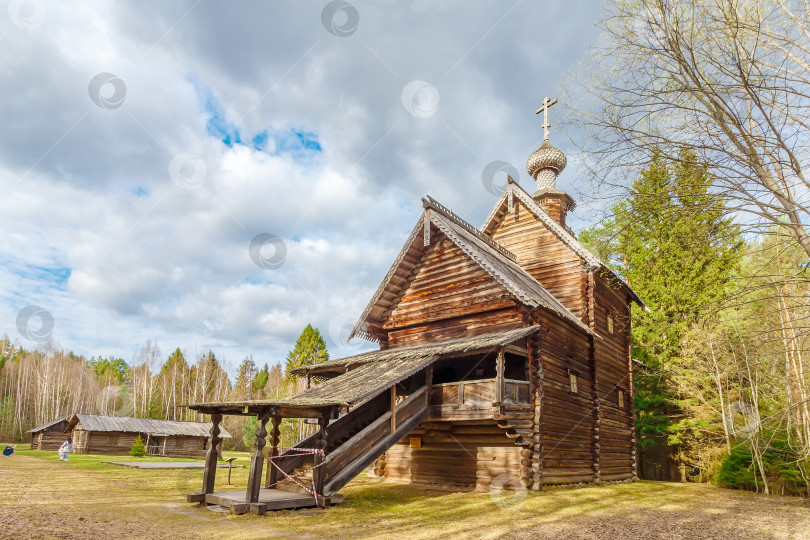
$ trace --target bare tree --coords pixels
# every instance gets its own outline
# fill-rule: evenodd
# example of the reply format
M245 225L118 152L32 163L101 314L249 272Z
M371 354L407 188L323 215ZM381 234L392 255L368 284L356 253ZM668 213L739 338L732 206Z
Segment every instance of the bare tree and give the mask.
M769 0L614 0L603 23L603 41L583 64L586 70L568 87L568 103L579 103L568 122L589 128L588 146L584 147L592 171L603 188L625 186L629 166L634 172L655 153L667 160L678 161L684 148L693 149L717 178L716 188L727 198L729 209L755 230L788 232L810 256L810 185L804 167L808 164L810 109L810 6L807 1Z

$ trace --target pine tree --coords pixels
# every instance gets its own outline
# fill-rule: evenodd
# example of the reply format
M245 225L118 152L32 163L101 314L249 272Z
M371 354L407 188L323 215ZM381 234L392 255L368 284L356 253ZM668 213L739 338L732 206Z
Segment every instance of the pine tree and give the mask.
M632 353L634 358L647 367L635 373L634 380L637 425L641 446L661 445L678 442L678 432L684 425L673 420L679 409L678 398L668 376L673 360L679 357L682 339L690 326L709 313L725 296L730 278L739 264L743 244L737 229L725 215L722 197L711 192L712 179L707 170L697 162L693 153L683 152L680 163L669 167L656 157L633 185L632 196L612 207L613 218L601 226L580 233L580 240L623 276L647 304L649 312L633 306L632 321Z
M328 361L328 353L325 342L319 331L308 324L297 340L294 349L288 353L286 360L285 368L288 380L294 379L294 376L289 373L291 369L307 365L310 365Z

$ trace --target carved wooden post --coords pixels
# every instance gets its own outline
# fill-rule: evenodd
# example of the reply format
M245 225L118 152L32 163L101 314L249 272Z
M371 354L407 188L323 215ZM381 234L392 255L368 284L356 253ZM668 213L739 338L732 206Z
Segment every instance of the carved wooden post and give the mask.
M495 400L498 404L502 404L504 399L504 366L505 360L503 347L501 347L498 352L496 367L496 377Z
M250 503L257 503L259 499L259 494L261 486L261 480L264 458L263 449L266 444L265 438L267 434L266 425L269 415L269 413L264 412L257 415L258 423L259 423L254 444L255 451L252 455L245 502Z
M311 386L311 375L310 370L306 370L306 387L308 390Z
M210 431L210 435L206 455L202 489L203 494L213 493L215 488L215 479L218 457L218 453L217 448L222 439L219 437L220 431L220 423L223 415L214 413L211 417L212 426Z
M280 432L279 426L281 419L279 416L273 416L271 420L272 426L270 434L271 440L271 448L269 454L270 458L279 455L278 444L279 444ZM268 463L268 467L265 486L267 488L271 488L275 489L275 484L278 480L278 470L272 463Z
M328 414L325 410L323 415L319 420L320 429L318 433L318 438L315 444L316 449L323 450L324 453L315 453L314 458L313 482L316 495L325 496L324 491L325 473L323 463L325 459L325 453L327 445L327 427L329 420ZM316 503L318 506L325 505L325 500L316 496Z

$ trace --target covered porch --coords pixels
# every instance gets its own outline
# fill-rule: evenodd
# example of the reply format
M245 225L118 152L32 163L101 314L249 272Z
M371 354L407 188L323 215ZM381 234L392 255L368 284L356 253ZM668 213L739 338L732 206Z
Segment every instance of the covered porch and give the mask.
M293 397L275 400L193 404L188 407L211 416L212 425L202 489L187 496L188 502L225 505L233 513L264 513L270 510L332 505L343 501L338 491L367 467L426 420L458 421L482 418L495 422L517 445L527 433L524 420L512 425L516 418L531 413L530 336L540 328L534 326L427 345L378 351L297 369L292 372L306 377L308 388ZM246 490L214 491L217 455L210 450L218 445L220 425L223 415L255 415L258 425ZM287 450L279 448L280 422L285 418L303 418L319 424L318 431ZM298 493L278 488L279 481L304 472L312 473L311 487L301 485ZM270 446L267 458L264 454L270 422ZM269 462L266 474L264 470L266 458Z
M187 501L203 504L220 505L235 514L251 513L263 514L268 511L333 505L342 501L342 496L338 495L327 497L278 489L277 483L281 480L278 469L268 464L266 472L264 471L265 461L280 454L279 445L280 425L283 418L315 418L321 429L307 440L312 446L315 465L312 472L312 492L322 496L324 480L322 464L325 456L327 426L331 420L338 418L342 404L330 402L292 403L288 400L260 401L217 403L190 405L190 408L210 415L212 424L206 457L201 490L187 495ZM220 440L220 426L224 415L257 416L258 426L246 489L215 491L218 455L215 450ZM264 451L269 433L270 447L267 458ZM268 421L271 425L268 433L267 427Z

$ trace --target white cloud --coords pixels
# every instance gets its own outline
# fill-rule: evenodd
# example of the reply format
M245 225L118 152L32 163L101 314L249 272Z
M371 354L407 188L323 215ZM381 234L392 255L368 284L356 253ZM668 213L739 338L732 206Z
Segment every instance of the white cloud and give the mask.
M357 347L337 343L365 306L421 211L420 197L427 192L479 224L495 199L481 186L481 169L498 158L522 168L541 131L532 111L543 94L553 93L563 70L579 59L591 22L588 14L572 15L562 2L546 7L524 3L500 20L509 8L495 4L470 10L465 3L402 5L357 4L361 23L352 37L336 38L320 25L320 5L153 4L105 2L76 7L49 2L47 18L39 28L24 31L8 19L0 22L4 48L0 49L0 110L6 129L0 132L0 186L4 195L0 217L0 331L16 337L15 314L29 303L43 306L55 316L54 338L63 346L84 353L131 357L145 339L156 339L166 354L180 345L188 354L207 346L234 362L250 353L260 362L281 361L307 322L319 327L336 353L355 353ZM227 120L247 138L268 128L302 127L317 134L323 152L302 160L237 145L230 148L206 132L208 118L191 81L205 83L221 103ZM433 84L442 97L436 113L427 119L410 116L399 100L404 85L417 78ZM278 270L262 270L249 258L248 243L259 233L274 233L287 244L287 259ZM99 72L112 72L126 83L125 103L117 109L103 109L89 100L87 84ZM169 162L181 151L197 155L205 162L206 176L198 190L184 190L169 178Z

